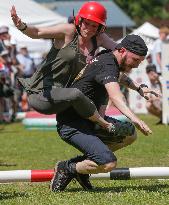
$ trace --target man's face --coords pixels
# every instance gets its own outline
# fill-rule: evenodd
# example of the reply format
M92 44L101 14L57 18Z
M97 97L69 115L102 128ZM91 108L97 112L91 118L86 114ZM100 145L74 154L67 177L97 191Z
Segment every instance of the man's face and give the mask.
M24 56L28 55L28 52L27 48L21 48L20 51L20 53L24 55Z
M165 41L167 38L168 34L163 32L159 32L161 33L159 34L162 41Z
M159 76L156 72L152 71L151 71L147 73L148 76L150 81L156 83L158 81L159 77Z
M10 38L10 34L8 33L1 33L0 35L0 39L3 40L9 40Z
M129 51L128 52L125 48L125 52L123 53L121 57L122 59L121 58L120 70L128 73L134 68L137 68L139 65L145 58L144 56L140 56L133 53Z
M83 19L81 24L81 28L80 32L81 30L81 35L86 38L90 38L96 34L99 24L93 21L85 19Z

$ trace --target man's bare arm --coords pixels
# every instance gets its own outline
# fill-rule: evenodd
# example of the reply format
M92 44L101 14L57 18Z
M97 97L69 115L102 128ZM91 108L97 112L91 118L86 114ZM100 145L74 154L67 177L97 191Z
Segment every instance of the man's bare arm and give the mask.
M134 81L128 76L124 73L122 73L119 80L119 83L122 84L127 87L138 92L139 92L139 94L147 100L149 100L149 94L152 94L157 97L159 97L162 95L159 92L150 88L148 88L148 86L144 84L141 84L141 85Z
M105 87L108 93L109 97L109 98L112 102L119 110L121 112L132 121L141 132L145 135L151 134L152 132L148 126L133 113L127 106L123 100L123 94L121 93L119 84L116 82L106 83Z
M122 72L119 79L119 83L133 90L137 90L136 91L139 89L139 84L131 79L128 75L127 77L127 74L123 73Z

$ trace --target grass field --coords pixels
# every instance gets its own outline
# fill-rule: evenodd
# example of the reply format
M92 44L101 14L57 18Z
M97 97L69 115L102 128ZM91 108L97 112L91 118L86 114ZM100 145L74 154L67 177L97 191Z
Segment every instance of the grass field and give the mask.
M78 183L71 182L65 191L61 193L52 193L49 189L49 183L26 183L4 184L0 184L0 204L4 205L8 204L12 205L16 204L31 205L94 205L169 205L169 180L137 180L119 181L93 180L92 182L95 187L95 190L88 192L82 190ZM0 131L0 170L37 169L49 169L53 168L56 161L62 159L67 159L79 152L59 139L55 131L31 131L25 130L21 123L15 123L10 125L6 125L4 130ZM118 158L118 167L129 167L152 166L169 166L169 127L163 125L155 126L157 119L151 116L141 116L142 119L146 121L153 131L152 136L144 136L138 131L138 140L132 145L117 152L116 155Z

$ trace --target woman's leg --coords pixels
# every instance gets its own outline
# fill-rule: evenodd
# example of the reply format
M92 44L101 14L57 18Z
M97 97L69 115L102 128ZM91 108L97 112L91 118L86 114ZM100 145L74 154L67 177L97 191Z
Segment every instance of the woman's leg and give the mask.
M111 130L111 123L109 123L101 117L96 108L96 107L92 101L87 97L79 90L75 88L52 88L52 90L47 90L42 93L38 94L33 94L29 95L29 102L32 107L37 111L44 114L54 114L62 112L68 108L73 107L79 115L86 119L88 119L96 123L97 123L104 128L108 130Z
M109 117L106 116L105 119L109 122L113 123L115 126L115 131L114 135L106 132L101 129L99 130L97 130L97 135L109 148L112 152L116 151L133 143L137 138L137 134L135 128L135 127L130 121L124 120L122 121Z

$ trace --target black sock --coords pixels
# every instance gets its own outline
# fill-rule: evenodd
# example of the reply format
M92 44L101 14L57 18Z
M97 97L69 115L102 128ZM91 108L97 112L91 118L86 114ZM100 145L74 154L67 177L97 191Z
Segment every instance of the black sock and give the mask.
M67 160L65 164L65 168L68 172L72 174L76 174L77 173L76 168L76 163L74 162L69 161L71 160Z
M84 154L83 156L77 156L73 158L72 158L69 160L67 160L65 165L66 167L66 171L67 169L69 173L76 174L77 173L76 168L76 163L79 162L83 161L87 158Z
M88 158L84 155L82 156L77 156L73 158L72 158L68 161L76 163L79 162L83 161Z

